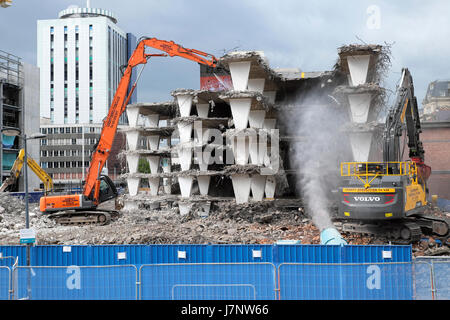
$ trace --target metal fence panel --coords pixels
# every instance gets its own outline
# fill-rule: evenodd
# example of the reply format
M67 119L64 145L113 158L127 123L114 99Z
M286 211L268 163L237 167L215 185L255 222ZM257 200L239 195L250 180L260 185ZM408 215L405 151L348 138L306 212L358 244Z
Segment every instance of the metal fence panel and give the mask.
M280 300L381 300L412 299L411 263L382 263L380 264L281 264L278 271L280 294Z
M133 300L137 299L137 270L135 266L79 266L57 267L56 266L38 267L33 266L31 267L17 267L15 270L15 278L17 282L15 285L16 290L15 294L17 299L50 300Z
M448 261L432 261L432 266L434 283L435 293L435 300L450 300L450 260Z
M10 281L11 277L11 272L9 267L0 266L0 300L9 300L9 292L11 285Z
M431 263L424 261L414 261L413 266L412 274L413 278L414 291L413 292L413 300L433 300L433 295L432 272Z
M176 300L180 299L187 300L220 300L224 299L229 300L272 300L276 298L276 285L275 266L270 263L206 263L204 264L170 264L148 265L141 266L140 271L141 291L140 298L143 300Z

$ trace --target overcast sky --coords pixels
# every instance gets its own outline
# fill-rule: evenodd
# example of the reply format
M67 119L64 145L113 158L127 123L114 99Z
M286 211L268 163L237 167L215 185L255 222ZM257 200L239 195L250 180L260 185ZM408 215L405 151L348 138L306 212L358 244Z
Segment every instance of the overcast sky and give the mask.
M304 71L330 70L336 62L338 46L351 43L392 43L392 64L386 84L387 89L394 90L402 67L408 67L412 73L419 105L423 99L429 82L438 79L450 79L449 59L450 53L450 1L421 1L417 0L381 1L349 0L345 1L325 0L162 0L91 0L91 7L112 10L118 16L118 24L124 31L133 33L136 37L147 36L174 41L188 48L193 48L210 53L218 57L231 50L257 50L264 51L272 68L283 67L297 67ZM36 64L36 20L57 18L58 12L71 5L86 6L86 0L13 0L13 5L6 9L0 8L0 49L22 57L27 63ZM199 65L181 58L156 58L146 67L138 88L138 101L147 102L171 100L170 91L179 88L199 89Z

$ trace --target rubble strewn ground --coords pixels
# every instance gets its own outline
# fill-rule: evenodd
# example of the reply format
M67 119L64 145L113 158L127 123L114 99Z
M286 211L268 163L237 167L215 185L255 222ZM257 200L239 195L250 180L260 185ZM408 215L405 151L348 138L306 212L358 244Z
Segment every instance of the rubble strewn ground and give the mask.
M30 204L30 226L37 230L37 245L139 244L271 244L281 240L300 240L302 244L320 244L319 230L313 225L311 220L302 210L286 209L277 209L261 203L238 205L230 203L221 204L220 210L212 211L208 217L204 218L198 216L194 213L188 216L180 216L177 207L155 210L138 210L131 212L122 212L118 219L105 226L92 225L78 226L60 226L40 212L37 204ZM0 245L19 245L19 230L25 227L25 207L23 201L10 197L5 194L0 194ZM436 255L450 255L450 243L440 244L437 237L427 236L421 242L413 244L413 256ZM349 244L362 245L389 244L387 240L354 234L343 234ZM450 217L450 213L443 214Z

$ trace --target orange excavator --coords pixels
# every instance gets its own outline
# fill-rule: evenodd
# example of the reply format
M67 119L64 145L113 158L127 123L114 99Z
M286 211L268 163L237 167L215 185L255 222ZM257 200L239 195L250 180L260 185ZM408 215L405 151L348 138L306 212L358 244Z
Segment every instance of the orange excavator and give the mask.
M129 60L115 94L107 116L103 123L100 140L93 154L87 176L82 193L73 195L59 195L45 196L40 199L40 209L44 214L48 214L60 224L85 224L89 223L106 224L111 220L111 216L118 213L114 210L104 210L97 207L101 203L116 198L118 193L112 180L108 176L100 174L110 153L115 137L120 116L125 110L130 98L134 91L144 68L149 58L154 57L178 56L211 67L215 68L218 60L212 55L198 50L185 48L173 42L146 37L140 39L137 46ZM130 84L133 68L141 64L143 65L133 86L128 90ZM157 49L166 53L159 54L146 53L146 47Z

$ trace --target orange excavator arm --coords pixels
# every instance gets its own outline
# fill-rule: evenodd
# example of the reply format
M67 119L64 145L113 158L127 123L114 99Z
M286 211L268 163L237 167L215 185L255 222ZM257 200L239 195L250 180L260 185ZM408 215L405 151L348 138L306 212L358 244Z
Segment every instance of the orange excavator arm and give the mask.
M133 93L137 83L134 83L129 93L127 94L130 83L133 68L141 64L146 64L148 59L153 56L178 56L187 59L212 67L216 67L217 59L213 56L207 53L193 49L188 49L171 41L160 40L155 38L143 38L138 44L131 56L122 77L115 94L106 119L104 121L100 139L96 149L93 154L84 187L83 194L88 198L94 189L93 200L98 203L100 184L99 176L109 156L114 139L121 114L124 112L130 98ZM167 54L147 54L145 51L147 46L164 52Z

